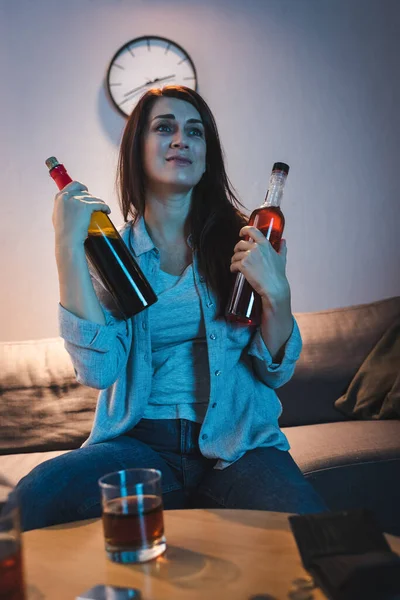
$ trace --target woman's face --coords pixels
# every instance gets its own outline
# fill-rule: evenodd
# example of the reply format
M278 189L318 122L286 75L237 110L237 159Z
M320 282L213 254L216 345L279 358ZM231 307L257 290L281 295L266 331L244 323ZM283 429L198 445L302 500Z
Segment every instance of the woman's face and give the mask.
M204 127L199 113L194 106L183 100L166 97L161 97L156 100L150 112L148 123L144 134L143 145L144 168L148 186L153 191L177 193L186 193L199 182L206 168L206 147Z

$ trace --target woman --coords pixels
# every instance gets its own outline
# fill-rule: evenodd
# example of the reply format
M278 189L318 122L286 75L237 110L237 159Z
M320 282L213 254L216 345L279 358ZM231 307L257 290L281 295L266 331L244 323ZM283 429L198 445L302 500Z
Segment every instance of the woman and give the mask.
M126 322L119 314L112 298L88 267L83 246L93 210L111 211L104 202L90 195L86 187L74 181L56 196L53 217L60 288L59 322L61 335L70 354L79 382L100 390L92 432L81 448L41 464L17 485L23 508L24 530L101 515L98 479L107 472L136 467L158 468L162 473L164 508L169 509L191 506L259 509L304 513L325 510L325 506L288 454L289 443L277 424L282 408L274 390L290 379L301 349L301 338L290 307L290 288L285 274L286 246L283 242L278 255L257 228L249 227L228 182L215 121L206 103L196 92L185 87L170 86L149 90L141 99L127 122L120 150L118 176L121 206L125 224L120 232L158 296L158 302ZM233 279L240 270L262 298L262 326L241 327L225 321L224 312ZM237 239L249 235L250 241Z

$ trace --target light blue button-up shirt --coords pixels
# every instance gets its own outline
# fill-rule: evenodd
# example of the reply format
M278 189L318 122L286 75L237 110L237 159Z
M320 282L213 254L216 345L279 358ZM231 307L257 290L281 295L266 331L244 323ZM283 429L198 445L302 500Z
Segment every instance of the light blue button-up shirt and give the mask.
M210 394L208 408L200 431L199 442L200 450L205 457L218 460L215 468L224 468L241 457L246 452L259 446L273 446L283 450L289 450L289 443L277 424L282 408L275 390L291 378L302 347L301 337L296 321L293 316L293 329L280 364L275 364L262 338L259 328L238 326L221 318L216 318L217 304L215 295L209 290L199 273L196 252L193 256L194 283L200 298L206 334L210 376ZM92 430L84 445L100 443L123 435L135 426L143 416L151 392L152 380L152 354L149 324L149 311L145 310L126 321L122 319L109 292L103 286L93 271L92 281L105 314L106 324L101 325L81 319L59 305L59 320L60 334L71 357L78 382L100 390ZM120 229L120 233L152 287L156 289L160 263L159 254L147 232L144 221L141 217L133 226L131 220Z

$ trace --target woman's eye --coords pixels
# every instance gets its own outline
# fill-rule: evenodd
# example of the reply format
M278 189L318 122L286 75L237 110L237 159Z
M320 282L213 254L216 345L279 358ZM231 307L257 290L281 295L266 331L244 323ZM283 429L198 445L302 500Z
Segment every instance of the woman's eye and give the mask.
M171 127L167 124L161 124L156 127L156 131L162 131L171 130Z
M161 123L155 127L155 131L163 133L168 133L172 132L172 128L170 124L166 123ZM193 137L204 137L204 133L201 129L197 127L194 127L189 130L188 129L188 134Z
M193 131L194 136L204 137L203 136L203 131L201 129L197 128L193 128L191 131L191 134Z

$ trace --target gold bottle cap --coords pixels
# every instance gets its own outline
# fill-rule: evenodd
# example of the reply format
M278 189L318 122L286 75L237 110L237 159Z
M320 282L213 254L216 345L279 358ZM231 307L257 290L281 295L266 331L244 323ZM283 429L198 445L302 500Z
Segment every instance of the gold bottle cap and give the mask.
M49 170L50 170L59 165L60 164L56 157L52 156L53 157L49 157L45 162L45 163Z

